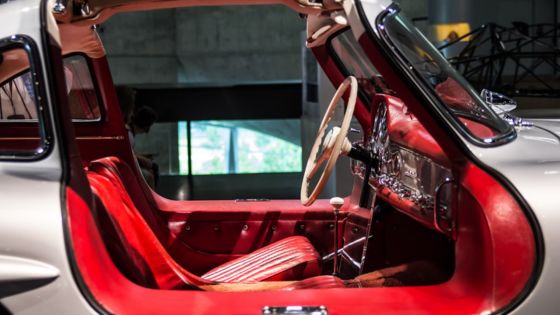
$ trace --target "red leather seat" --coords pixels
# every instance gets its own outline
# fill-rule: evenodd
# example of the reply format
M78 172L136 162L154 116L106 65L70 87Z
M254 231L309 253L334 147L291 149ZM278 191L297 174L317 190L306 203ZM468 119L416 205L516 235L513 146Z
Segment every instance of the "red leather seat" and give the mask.
M339 288L343 288L347 287L346 283L341 279L334 276L324 275L322 276L318 276L295 282L281 289L287 291L307 289L320 289Z
M255 282L265 280L274 280L301 279L311 275L316 275L320 273L318 262L319 257L315 249L306 237L300 236L292 236L276 242L255 251L249 254L221 265L209 271L202 276L205 279L212 280L218 282Z
M87 173L91 187L97 199L97 215L109 249L123 271L130 277L145 286L166 289L178 289L215 283L256 282L266 280L295 280L319 275L319 256L307 238L300 236L290 237L269 245L249 254L219 266L200 276L192 274L176 263L163 246L165 235L157 214L146 208L149 204L145 197L137 196L132 200L128 190L140 194L139 187L124 187L122 176L133 176L128 166L116 158L111 157L92 162ZM140 211L140 207L144 207L144 211ZM148 224L151 218L153 224ZM161 233L158 238L157 232Z

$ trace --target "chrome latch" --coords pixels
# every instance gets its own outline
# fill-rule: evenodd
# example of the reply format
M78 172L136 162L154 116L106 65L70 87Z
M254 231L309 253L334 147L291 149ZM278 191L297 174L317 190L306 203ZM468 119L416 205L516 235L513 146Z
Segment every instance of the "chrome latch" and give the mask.
M293 315L328 315L327 307L323 306L264 306L262 310L262 314L265 315L288 314Z

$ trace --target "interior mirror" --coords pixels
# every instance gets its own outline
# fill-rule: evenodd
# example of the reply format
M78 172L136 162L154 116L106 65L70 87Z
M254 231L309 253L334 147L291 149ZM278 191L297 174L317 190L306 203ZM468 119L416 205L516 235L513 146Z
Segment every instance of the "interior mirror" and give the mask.
M509 112L513 111L517 107L517 103L512 99L502 94L488 90L489 89L483 89L481 92L481 96L484 101L491 106L494 111L499 115L502 115Z

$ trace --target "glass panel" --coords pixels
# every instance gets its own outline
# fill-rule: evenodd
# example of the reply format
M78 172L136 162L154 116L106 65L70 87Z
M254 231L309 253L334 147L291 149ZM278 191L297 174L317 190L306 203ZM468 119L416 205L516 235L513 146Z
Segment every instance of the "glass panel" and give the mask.
M100 120L100 108L95 88L87 62L84 56L78 55L68 57L64 58L64 71L71 115L73 120ZM25 121L37 119L35 96L33 90L31 74L28 70L28 65L19 64L15 69L19 69L21 74L15 76L5 81L0 87L0 121L4 120L17 121ZM18 54L25 53L25 50L20 49ZM20 63L23 61L19 60L16 62ZM15 53L10 53L10 55L15 55Z
M230 120L194 121L190 122L191 148L190 161L193 175L243 174L258 173L277 173L302 172L301 129L300 119L274 120ZM159 165L160 175L189 175L188 123L184 121L166 123L155 123L151 128L149 133L136 136L134 149L136 153L152 159Z
M393 94L395 93L387 87L386 82L374 66L369 60L361 48L356 41L350 29L333 38L330 43L330 46L342 64L348 75L352 75L356 77L360 87L360 91L366 94L368 101L371 101L376 93Z
M12 121L16 120L37 120L36 103L33 87L33 82L29 70L29 63L27 53L22 49L14 49L3 53L3 61L0 65L0 79L7 78L0 85L0 120L4 121L8 120Z
M388 39L392 42L416 73L434 92L446 107L466 129L473 136L485 142L491 142L496 138L510 133L512 129L499 117L489 107L479 96L472 86L450 65L435 47L397 10L385 16L382 27Z
M187 128L187 124L184 120L178 123L178 144L179 174L185 175L189 175L189 166L188 147Z
M252 120L208 121L196 121L191 123L191 136L192 150L191 159L193 175L267 173L301 172L302 168L301 145L301 128L299 119L290 119L288 120ZM187 123L179 122L179 165L180 174L188 175Z
M96 91L88 65L87 61L84 56L78 55L75 55L64 58L64 70L67 88L69 102L72 120L100 120L100 108L97 96Z
M192 153L191 158L192 160L192 175L226 174L230 173L229 166L231 157L230 150L230 143L231 129L218 121L191 122L191 133Z
M22 155L27 155L36 156L42 153L44 149L40 128L37 118L37 100L34 81L32 75L29 71L30 66L28 54L23 48L13 48L0 53L0 148L1 154L11 157Z
M289 172L300 172L302 168L301 151L301 144L299 136L292 142L276 134L269 134L250 129L239 127L235 146L237 161L235 169L235 173L266 173ZM299 131L299 121L279 121Z
M179 173L179 163L178 159L182 155L177 151L182 149L181 143L185 142L183 147L186 151L186 132L185 137L182 141L177 130L178 126L177 122L160 122L153 124L150 128L148 133L137 134L134 138L134 151L136 155L142 156L155 162L158 166L159 173L163 175L174 175Z

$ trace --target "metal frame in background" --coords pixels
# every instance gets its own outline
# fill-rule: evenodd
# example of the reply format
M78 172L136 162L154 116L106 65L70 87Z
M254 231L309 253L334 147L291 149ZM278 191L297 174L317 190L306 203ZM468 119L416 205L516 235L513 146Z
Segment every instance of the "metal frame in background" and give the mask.
M486 88L511 96L548 97L560 97L560 84L551 84L552 77L556 80L560 70L558 59L560 55L560 50L557 45L560 32L560 24L535 24L531 25L521 22L513 22L513 26L509 28L492 23L486 24L455 40L439 47L451 64L455 67L478 89Z

